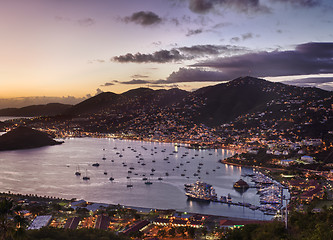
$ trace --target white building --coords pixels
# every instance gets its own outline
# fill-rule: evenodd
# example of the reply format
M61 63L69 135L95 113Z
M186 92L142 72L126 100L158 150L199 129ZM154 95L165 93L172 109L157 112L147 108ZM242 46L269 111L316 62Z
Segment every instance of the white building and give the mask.
M50 222L52 218L52 215L41 215L36 217L28 228L28 230L39 229L48 225Z

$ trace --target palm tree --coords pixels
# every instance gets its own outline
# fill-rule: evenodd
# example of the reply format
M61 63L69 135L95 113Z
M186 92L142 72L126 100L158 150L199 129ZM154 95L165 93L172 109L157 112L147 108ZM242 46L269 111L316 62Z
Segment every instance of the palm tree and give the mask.
M22 218L18 213L17 215L15 210L19 210L15 207L13 203L13 199L6 198L1 201L0 202L0 239L3 240L13 239L20 238L20 237L24 232L24 228L23 228L26 224L26 222L24 218Z

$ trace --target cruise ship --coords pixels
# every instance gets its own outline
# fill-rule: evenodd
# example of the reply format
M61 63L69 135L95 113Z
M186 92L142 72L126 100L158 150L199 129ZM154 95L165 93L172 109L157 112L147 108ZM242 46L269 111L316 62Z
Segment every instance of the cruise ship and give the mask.
M190 199L201 201L213 201L217 200L217 193L216 195L215 190L212 186L212 185L199 181L197 181L193 184L185 184L185 192L186 196Z

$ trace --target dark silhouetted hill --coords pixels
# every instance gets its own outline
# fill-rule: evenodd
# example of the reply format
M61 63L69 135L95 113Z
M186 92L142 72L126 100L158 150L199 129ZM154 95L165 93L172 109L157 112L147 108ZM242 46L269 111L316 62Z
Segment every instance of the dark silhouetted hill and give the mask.
M46 133L26 127L21 126L1 136L0 137L0 151L8 150L27 149L60 144L63 142L59 142L52 139L51 136Z
M130 90L121 94L117 94L110 92L104 92L80 103L67 110L66 114L74 116L92 114L114 113L115 112L119 113L121 112L124 114L135 111L138 109L148 109L156 107L163 107L171 105L177 101L181 101L186 95L187 97L188 92L183 90L178 89L162 90L154 90L147 88L139 88Z
M46 116L53 116L62 114L67 110L72 107L72 105L56 103L49 103L51 104L41 105L33 105L21 108L11 108L1 109L0 112L0 116L6 116L25 117Z

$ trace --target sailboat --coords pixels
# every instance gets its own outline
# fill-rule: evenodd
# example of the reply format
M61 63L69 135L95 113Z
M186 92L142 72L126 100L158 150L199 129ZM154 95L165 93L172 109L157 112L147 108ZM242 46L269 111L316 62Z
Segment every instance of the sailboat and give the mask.
M150 180L150 178L148 178L145 182L146 185L152 185L153 184Z
M115 180L114 179L112 175L112 173L109 179L111 181Z
M90 177L87 176L87 170L86 168L86 173L84 177L81 179L86 180L90 180Z
M79 167L80 166L77 166L75 174L76 176L80 176L81 174Z
M132 185L130 178L129 181L128 181L126 186L128 187L126 188L130 188L133 187L133 183Z

